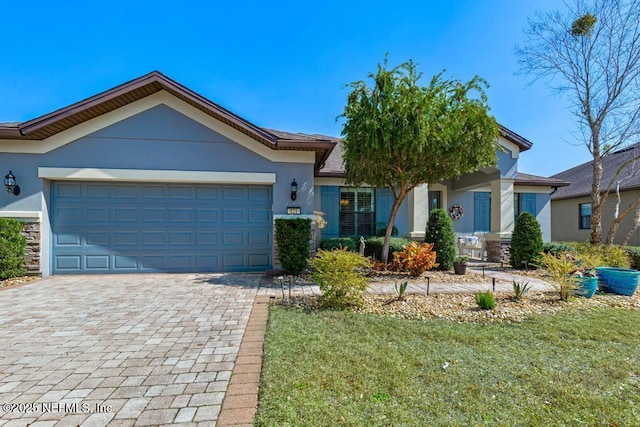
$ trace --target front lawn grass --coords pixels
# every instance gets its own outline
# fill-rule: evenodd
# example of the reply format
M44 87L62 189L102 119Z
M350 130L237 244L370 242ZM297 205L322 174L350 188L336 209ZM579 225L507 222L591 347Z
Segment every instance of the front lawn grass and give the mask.
M343 311L311 311L273 306L270 312L256 425L348 426L425 425L433 426L472 425L640 425L640 312L612 308L563 312L555 315L542 315L526 322L507 324L460 324L442 320L410 321Z

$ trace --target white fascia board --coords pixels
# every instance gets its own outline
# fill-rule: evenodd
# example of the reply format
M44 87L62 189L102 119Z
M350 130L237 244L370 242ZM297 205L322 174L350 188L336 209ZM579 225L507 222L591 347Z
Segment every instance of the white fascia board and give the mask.
M514 193L533 193L550 194L552 190L552 186L531 186L514 184Z
M64 168L38 167L38 177L43 179L56 180L108 181L154 182L175 183L214 183L237 184L274 184L276 180L276 173L223 172L166 170L115 169L79 168Z
M42 213L39 211L6 211L0 210L0 218L11 218L20 220L25 221L30 221L41 222Z
M54 150L114 124L141 113L159 105L165 105L252 151L273 162L304 163L315 164L315 152L311 151L289 150L273 150L232 127L225 124L172 95L165 91L160 91L112 111L63 131L41 141L23 140L0 140L0 152L11 153L43 154Z

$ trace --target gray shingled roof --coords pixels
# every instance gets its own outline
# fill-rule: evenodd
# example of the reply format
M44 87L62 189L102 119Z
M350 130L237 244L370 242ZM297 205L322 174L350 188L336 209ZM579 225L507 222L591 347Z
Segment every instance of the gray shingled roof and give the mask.
M538 186L547 186L556 188L570 185L570 183L560 179L552 178L548 178L540 176L522 173L518 172L516 177L515 184L521 185Z
M592 162L585 163L552 176L551 178L567 181L570 185L559 189L552 197L554 200L578 197L582 197L590 195L593 177ZM603 175L600 187L604 192L618 169L627 161L635 157L640 156L640 144L636 144L626 148L615 152L603 158L602 163L603 171ZM625 169L619 176L621 190L640 188L640 161L636 160L625 167Z

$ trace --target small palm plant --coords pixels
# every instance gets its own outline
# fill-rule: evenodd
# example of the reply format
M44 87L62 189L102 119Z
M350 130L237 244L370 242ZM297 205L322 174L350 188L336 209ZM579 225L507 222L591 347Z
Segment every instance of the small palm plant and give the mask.
M512 285L513 286L514 296L514 300L518 301L522 299L525 294L530 290L531 286L529 282L524 283L516 282L514 279Z
M396 281L394 281L394 288L397 299L397 300L401 301L404 300L404 296L408 285L408 281L405 281L401 283L399 283Z

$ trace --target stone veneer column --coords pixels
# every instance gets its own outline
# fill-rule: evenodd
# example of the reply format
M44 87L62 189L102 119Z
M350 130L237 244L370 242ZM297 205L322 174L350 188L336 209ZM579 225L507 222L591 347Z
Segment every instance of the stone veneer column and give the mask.
M24 227L23 234L27 240L27 244L25 252L25 266L27 275L37 275L41 273L41 243L40 222L27 222Z
M514 187L514 180L498 179L491 181L491 232L486 235L486 241L487 261L509 263L509 253L511 237L514 225L514 207L513 203Z

